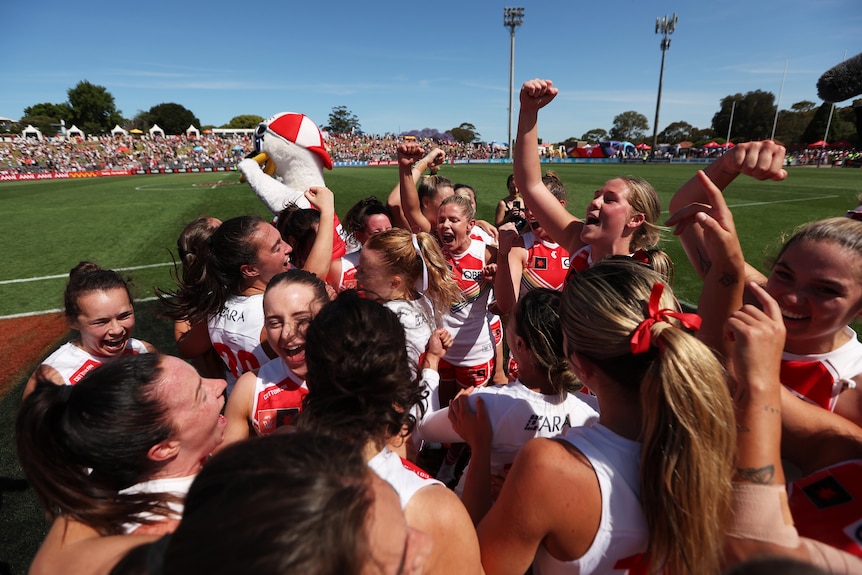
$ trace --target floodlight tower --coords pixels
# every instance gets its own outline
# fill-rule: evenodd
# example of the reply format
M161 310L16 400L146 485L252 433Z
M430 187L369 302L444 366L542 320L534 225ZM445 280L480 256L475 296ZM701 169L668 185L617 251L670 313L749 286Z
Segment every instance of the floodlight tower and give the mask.
M504 10L504 26L510 29L510 64L509 87L508 131L508 139L507 143L508 151L508 158L512 159L512 134L513 112L514 72L514 56L515 34L515 29L523 23L524 15L524 8L520 7L512 8L507 6Z
M677 14L675 12L672 17L665 16L661 18L657 17L656 21L655 34L661 33L663 36L660 46L662 53L661 65L654 128L651 155L654 157L657 150L657 141L659 118L665 59L666 52L669 48L671 43L669 35L673 33L678 20Z

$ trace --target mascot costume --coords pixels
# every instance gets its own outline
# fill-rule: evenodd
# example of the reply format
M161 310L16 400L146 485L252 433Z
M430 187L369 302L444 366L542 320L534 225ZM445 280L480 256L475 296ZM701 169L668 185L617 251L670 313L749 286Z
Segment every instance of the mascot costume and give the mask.
M242 160L237 166L243 178L276 217L282 209L291 204L304 208L312 207L303 194L312 186L325 186L323 168L332 170L332 161L325 148L323 135L317 125L304 114L283 112L275 115L261 123L256 130L254 146L256 155ZM333 243L333 259L343 256L346 248L341 226L336 215L335 220L335 235Z

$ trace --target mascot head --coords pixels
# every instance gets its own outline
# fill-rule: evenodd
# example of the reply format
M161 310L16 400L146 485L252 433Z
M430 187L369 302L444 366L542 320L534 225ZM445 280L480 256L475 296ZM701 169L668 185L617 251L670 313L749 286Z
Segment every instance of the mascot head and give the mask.
M265 142L269 139L274 138L297 145L310 151L317 155L327 169L332 169L332 160L325 148L322 134L317 125L304 114L284 112L274 115L259 125L255 133L255 150L260 151L267 151L267 146Z

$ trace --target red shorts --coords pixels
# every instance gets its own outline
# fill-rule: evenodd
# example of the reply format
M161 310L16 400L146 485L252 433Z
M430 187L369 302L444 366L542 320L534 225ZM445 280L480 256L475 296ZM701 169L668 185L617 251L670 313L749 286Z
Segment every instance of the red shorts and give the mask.
M494 374L495 366L495 361L493 358L486 363L475 366L453 366L443 359L440 360L438 369L441 380L453 380L460 386L464 388L472 386L478 387L483 386L490 382Z

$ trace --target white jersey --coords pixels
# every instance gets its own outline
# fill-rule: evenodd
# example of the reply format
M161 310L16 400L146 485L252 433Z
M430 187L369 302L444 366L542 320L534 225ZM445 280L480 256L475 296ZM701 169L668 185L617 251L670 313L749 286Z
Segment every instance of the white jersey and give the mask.
M409 501L421 488L433 485L443 485L440 481L436 480L416 465L402 458L385 447L381 452L374 456L368 463L369 467L392 486L398 494L402 509L406 508Z
M89 353L71 342L66 342L45 359L42 365L50 366L58 372L62 378L65 385L73 385L81 381L85 375L94 369L117 358L131 354L148 353L148 349L142 341L129 337L124 351L120 354L109 357L97 356Z
M475 389L469 398L470 405L475 413L477 397L483 397L493 434L491 449L491 475L500 475L510 467L520 449L529 440L538 437L550 438L566 432L570 428L584 425L598 419L598 413L580 398L581 393L570 393L563 395L547 395L531 390L518 381L503 385L493 385ZM438 443L451 443L463 441L454 431L448 418L448 407L428 416L422 421L417 433L423 440ZM467 473L462 476L462 484Z
M602 509L599 527L595 537L590 546L581 558L568 562L558 560L551 556L543 545L539 546L533 564L533 575L560 575L598 573L615 574L637 573L640 561L647 548L648 532L645 518L639 500L639 465L641 444L619 436L600 424L595 423L572 428L562 437L582 452L589 460L597 476L602 496Z
M407 346L407 353L410 361L411 373L416 374L418 370L420 359L425 352L429 340L433 332L437 327L433 305L426 296L422 295L416 300L389 300L384 305L398 316L399 321L404 328Z
M847 342L834 350L821 354L798 355L786 352L782 353L781 370L781 382L795 394L805 400L830 410L834 410L840 394L846 387L856 387L853 378L862 373L862 343L858 342L857 334L849 327L845 327L844 332L849 338Z
M485 280L483 276L483 269L485 265L485 245L482 241L472 240L466 252L456 255L446 252L447 265L451 268L453 278L459 286L463 300L452 306L447 314L443 316L442 323L452 336L454 343L447 351L445 361L454 366L471 366L480 365L493 359L496 345L489 321L487 308L492 289L492 282Z
M165 478L155 479L139 483L118 492L121 494L158 493L169 493L180 497L184 499L196 475L190 476ZM183 502L169 502L168 506L175 516L173 518L179 519L182 515L184 507ZM129 534L142 525L138 522L131 522L123 525L124 533ZM155 516L152 514L143 514L135 519L151 518Z
M209 317L207 323L210 339L215 349L225 364L233 380L228 382L231 388L238 377L247 371L251 371L259 368L270 360L263 348L260 338L264 324L263 293L249 296L230 296L222 309L219 313Z

